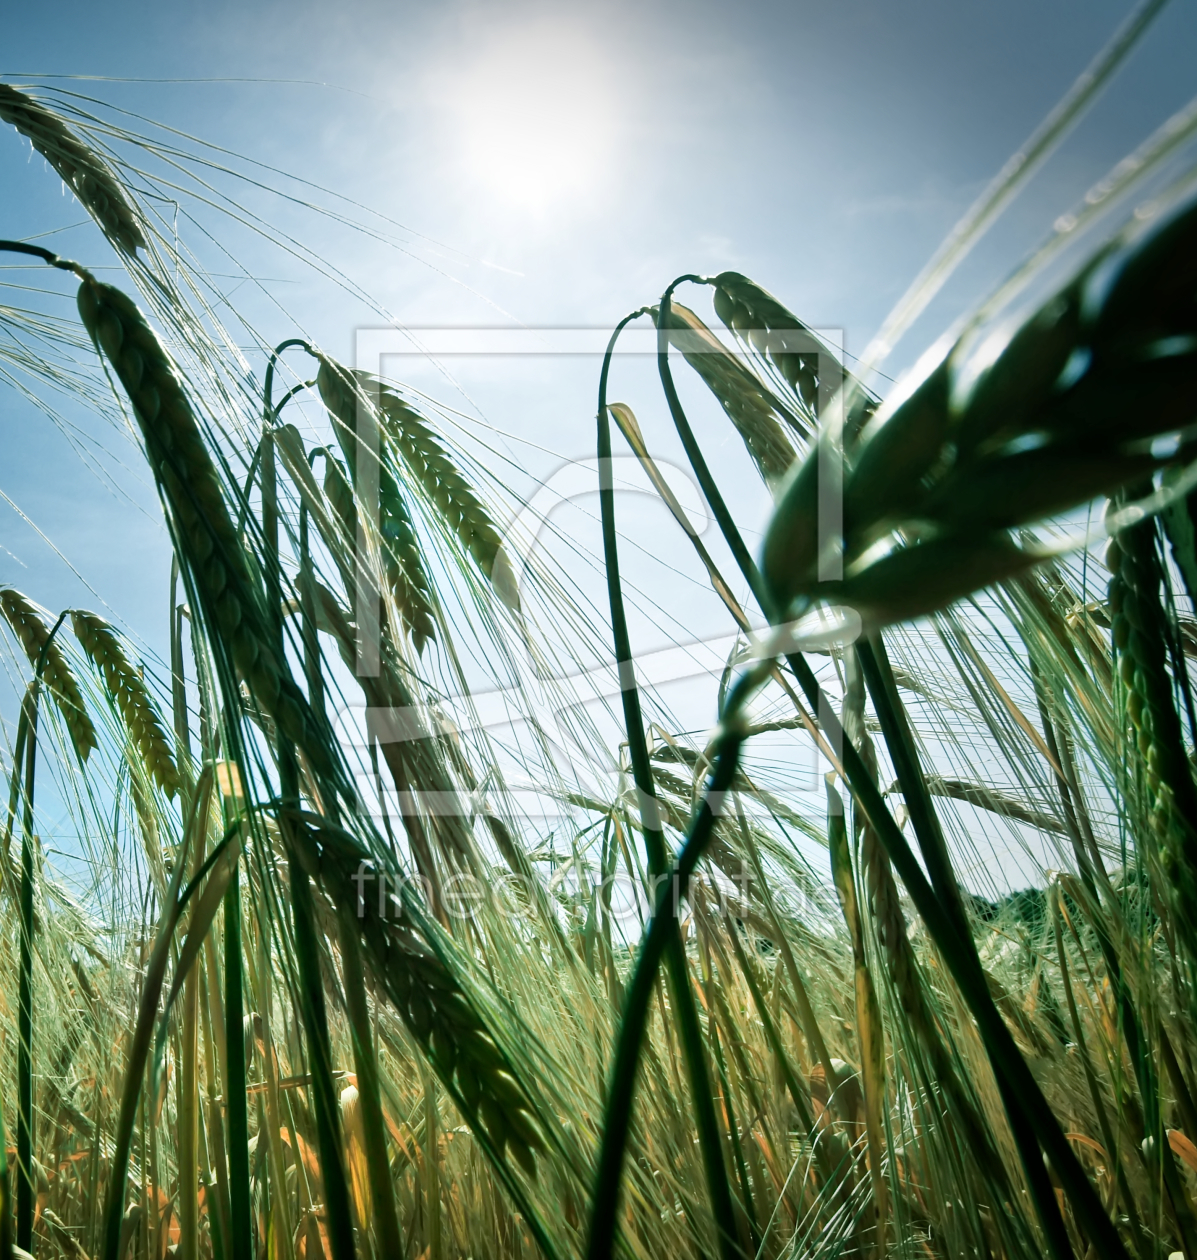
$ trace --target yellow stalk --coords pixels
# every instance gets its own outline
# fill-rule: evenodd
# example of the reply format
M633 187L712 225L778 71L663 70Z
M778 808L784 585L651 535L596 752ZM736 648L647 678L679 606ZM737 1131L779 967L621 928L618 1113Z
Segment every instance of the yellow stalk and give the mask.
M424 1146L424 1199L427 1254L428 1260L442 1260L440 1197L440 1176L438 1146L438 1111L436 1097L437 1082L421 1061L421 1072L423 1080L425 1123Z
M864 928L852 865L842 801L828 778L827 790L829 803L828 837L833 877L851 942L854 967L854 998L864 1100L866 1137L877 1220L877 1254L884 1254L886 1225L888 1214L887 1189L881 1166L885 1143L883 1125L885 1098L885 1063L884 1040L879 1007L865 951Z
M271 1207L274 1218L273 1231L276 1260L283 1260L293 1254L293 1231L291 1223L282 1144L277 1062L271 1032L272 993L270 959L267 940L259 924L257 928L258 962L254 976L258 1009L262 1022L263 1062L267 1085L265 1114L271 1189ZM294 1153L297 1165L301 1163L297 1149Z

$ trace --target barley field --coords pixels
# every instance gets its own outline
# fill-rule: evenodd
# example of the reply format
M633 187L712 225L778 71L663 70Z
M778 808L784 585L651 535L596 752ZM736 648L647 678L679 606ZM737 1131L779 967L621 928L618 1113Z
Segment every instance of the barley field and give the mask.
M0 114L90 218L89 249L64 257L37 238L1 241L0 376L53 417L65 396L129 435L172 544L168 660L157 661L118 627L120 592L65 611L39 603L38 573L0 589L6 793L0 875L0 1258L286 1260L624 1257L1197 1259L1197 547L1197 105L1169 117L1045 234L1039 247L891 387L879 367L991 223L1094 100L1161 6L1141 5L930 259L859 362L845 359L760 279L730 271L677 278L614 328L595 380L594 477L602 539L596 602L558 551L532 548L522 504L446 402L338 360L287 322L236 324L172 214L191 197L248 220L216 180L214 154L56 87L0 82ZM621 578L620 559L649 544L621 522L623 469L633 466L673 517L676 555L720 603L719 684L699 730L682 724L636 654L642 592ZM769 523L759 543L687 414L701 389L756 472ZM643 415L662 406L719 543L695 532ZM652 397L624 393L622 345L655 347Z

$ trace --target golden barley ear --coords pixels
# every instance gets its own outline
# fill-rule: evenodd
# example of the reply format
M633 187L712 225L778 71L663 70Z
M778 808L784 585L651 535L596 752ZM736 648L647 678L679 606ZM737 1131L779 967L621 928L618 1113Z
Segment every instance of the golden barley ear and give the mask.
M0 117L29 139L32 145L49 163L71 189L111 242L129 256L146 245L141 216L132 203L111 166L76 134L59 115L42 102L11 85L0 83Z
M78 684L63 653L56 642L47 643L50 635L39 609L24 595L13 588L5 588L0 591L0 612L23 648L32 665L36 666L44 651L43 678L63 718L75 748L82 760L86 761L90 752L97 744L95 729L87 713Z
M110 697L118 708L141 759L160 789L172 799L179 787L179 775L168 737L164 729L156 707L141 675L124 653L117 635L110 625L96 614L82 610L74 610L71 615L74 633L84 651L100 673Z

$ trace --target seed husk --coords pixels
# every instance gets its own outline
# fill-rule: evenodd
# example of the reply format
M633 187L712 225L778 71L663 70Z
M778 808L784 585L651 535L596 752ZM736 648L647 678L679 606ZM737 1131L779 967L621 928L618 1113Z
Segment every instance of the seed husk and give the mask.
M1049 518L1150 475L1161 463L1152 457L1071 444L1060 444L987 458L946 478L922 509L923 516L956 530L999 530Z
M950 383L950 367L946 352L939 360L923 366L921 380L892 405L887 401L866 429L845 486L845 525L851 532L863 531L877 521L907 511L915 510L923 491L921 479L936 462L949 432L948 394Z
M1197 330L1197 203L1174 216L1129 249L1092 323L1091 339L1098 354L1125 351L1158 339Z
M810 433L808 427L770 392L710 331L694 312L676 302L671 304L672 323L677 330L670 338L714 395L740 434L763 479L771 485L780 480L795 460L795 451L783 424L804 437Z
M820 468L817 446L790 474L780 491L764 540L761 556L761 573L779 612L788 608L796 597L807 590L814 577L818 551L818 504Z
M1035 314L1013 330L990 366L978 376L964 399L953 399L956 441L963 451L972 450L997 433L1013 435L1032 429L1041 413L1042 406L1079 343L1081 334L1081 284L1075 283L1043 304Z
M952 534L897 549L842 582L819 588L826 597L856 609L866 624L880 626L914 619L938 611L958 599L1024 571L1036 562L1036 557L1020 549L1004 534L972 536Z
M1145 439L1186 427L1197 418L1197 352L1142 361L1097 364L1047 409L1043 423L1047 430L1061 434L1075 434L1097 443Z

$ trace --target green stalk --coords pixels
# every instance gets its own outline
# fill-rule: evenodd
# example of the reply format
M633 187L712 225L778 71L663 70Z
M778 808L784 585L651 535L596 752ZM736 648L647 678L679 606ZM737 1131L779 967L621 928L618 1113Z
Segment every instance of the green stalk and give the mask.
M178 1210L180 1229L180 1254L184 1260L199 1260L199 1207L198 1200L200 1107L198 1069L199 1039L199 977L193 968L186 977L183 998L182 1069L178 1081L177 1121L179 1156ZM200 874L204 865L207 829L201 828L191 864L192 880ZM194 913L189 922L195 923Z
M39 693L48 651L67 614L63 612L58 618L39 653L33 678L24 700L26 736L19 909L18 1113L17 1132L18 1175L16 1245L28 1252L32 1245L34 1194L32 1174L33 1146L33 1093L32 1048L33 1029L32 944L34 921L34 797Z
M1144 1260L1150 1253L1150 1243L1140 1221L1104 1103L1102 1099L1096 1074L1091 1062L1076 1003L1066 959L1062 930L1060 924L1061 911L1058 889L1052 900L1052 920L1058 963L1074 1038L1095 1113L1109 1159L1114 1163L1116 1183L1130 1226L1131 1233Z
M365 1151L379 1251L382 1256L398 1256L402 1254L402 1241L387 1155L385 1123L383 1118L376 1051L372 1037L357 926L348 907L342 906L340 916L340 939L346 1000L358 1083Z
M216 1034L213 1029L212 1008L215 1003L212 989L215 982L215 972L211 962L213 956L210 931L204 939L204 957L200 964L200 1002L204 1048L204 1060L208 1091L208 1121L211 1138L212 1161L216 1168L215 1208L210 1214L214 1239L219 1239L221 1257L230 1260L229 1251L230 1221L227 1157L228 1146L221 1106L217 1099L218 1081L222 1079L217 1069Z
M268 922L260 922L257 934L258 965L256 971L258 1007L262 1021L262 1036L264 1052L264 1072L266 1077L265 1114L271 1183L273 1188L271 1203L272 1229L281 1230L288 1243L281 1254L290 1255L293 1237L281 1137L281 1113L278 1084L277 1060L272 1027L272 978Z
M178 1176L178 1209L180 1228L180 1255L183 1260L198 1260L199 1095L198 1084L198 977L193 973L186 979L183 997L182 1066L177 1082Z
M243 1017L243 979L241 937L241 907L238 858L224 897L224 954L226 1061L227 1074L224 1086L227 1114L230 1194L231 1260L252 1260L252 1228L248 1147L248 1116Z
M657 319L657 353L658 371L671 415L687 456L724 537L738 565L760 603L762 584L757 567L714 480L682 407L676 389L668 357L671 322L671 295L677 286L686 282L705 284L706 280L693 274L680 277L667 287L660 300Z
M36 760L38 683L40 676L40 667L24 701L28 707L19 901L19 944L18 1082L17 1153L17 1210L16 1245L28 1252L32 1244L34 1197L32 1177L33 1107L32 1072L32 954L34 875L33 795Z
M307 1046L321 1170L323 1176L328 1226L333 1260L355 1260L349 1197L342 1151L338 1099L332 1072L332 1059L318 941L315 928L308 876L293 842L288 835L290 877L295 943L299 972L301 1014ZM284 821L283 826L289 833L290 825Z
M301 502L299 531L300 559L299 589L302 619L302 637L305 673L311 706L317 714L324 714L324 696L316 615L316 584L310 555L309 540L309 513L306 503ZM377 761L376 747L372 743L371 750L376 765Z
M640 799L642 827L650 876L656 887L670 868L663 836L657 821L658 809L646 742L619 575L611 457L611 439L606 397L610 361L615 342L627 323L640 315L640 311L623 319L612 335L602 366L597 422L603 540L614 641L633 775ZM723 1260L734 1260L737 1248L734 1208L712 1095L697 1010L677 921L672 913L664 921L670 930L665 945L672 1003L687 1069L709 1195ZM613 1243L615 1216L628 1114L625 1108L620 1114L625 1133L612 1153L613 1169L601 1161L592 1228L591 1257L608 1254ZM643 1014L635 1036L644 1036ZM639 1046L629 1066L634 1074ZM627 1089L630 1108L632 1082L620 1086ZM655 980L655 963L649 985Z
M816 1019L808 992L799 972L788 940L782 926L758 851L744 815L742 804L737 800L737 811L742 839L749 854L765 905L775 932L779 949L793 992L801 1029L806 1038L811 1055L822 1065L829 1088L833 1092L838 1086L837 1075L831 1062L831 1055Z
M10 779L10 794L7 811L2 854L0 854L0 881L8 875L12 833L18 805L21 801L22 781L22 769L25 758L25 748L28 735L28 725L26 704L22 702L12 760L12 769Z
M427 1064L421 1059L421 1077L424 1095L424 1169L425 1173L424 1184L426 1239L426 1254L429 1260L443 1260L442 1241L438 1125L438 1112L436 1096L437 1079L428 1069Z
M816 1126L807 1097L797 1080L772 1016L759 985L757 977L729 918L725 915L725 927L738 963L746 981L764 1031L767 1043L778 1063L782 1076L804 1129L809 1133L813 1132Z
M720 801L734 780L745 732L736 716L743 699L759 680L753 675L740 680L730 696L724 726L716 742L711 773L700 806L691 821L684 844L665 881L657 881L653 912L643 935L631 980L627 988L611 1077L605 1102L599 1165L587 1252L588 1260L608 1260L613 1253L623 1159L629 1132L637 1071L657 969L672 937L678 936L677 909L687 889L690 876L710 841L716 819L711 801Z
M933 888L961 936L971 942L971 932L943 833L926 785L913 738L897 695L891 667L880 632L869 638L861 638L855 645L864 676L899 783Z
M9 1165L7 1155L7 1140L3 1114L2 1102L0 1102L0 1260L13 1260L13 1245L12 1214L10 1200Z
M197 826L206 826L213 776L211 767L206 767L192 799L178 857L165 900L159 926L146 970L138 1013L127 1057L127 1066L104 1205L102 1260L120 1260L123 1209L133 1132L141 1089L151 1047L153 1031L174 932L182 909L179 895L189 849Z
M757 1215L734 1107L715 1011L714 984L710 964L709 940L703 952L703 982L708 994L708 1035L713 1051L718 1079L726 1113L728 1134L740 1187L753 1256L759 1252L761 1244Z
M387 1153L385 1124L382 1109L377 1056L371 1033L358 929L344 906L339 917L343 975L359 1091L365 1149L379 1246L384 1257L402 1254L402 1241ZM321 672L315 613L315 578L312 570L308 534L309 524L306 504L300 504L300 592L304 664L312 710L324 715L323 677ZM269 470L263 462L264 527L269 553L276 565L273 575L277 575L277 492L272 451ZM277 416L279 408L271 410L271 375L274 357L266 373L265 400L267 415Z
M884 1246L888 1216L888 1189L882 1170L882 1153L885 1142L883 1131L883 1115L885 1103L884 1044L880 1010L866 952L865 927L856 877L853 868L846 816L842 800L828 775L826 787L828 802L827 834L831 873L848 933L853 959L855 1021L865 1113L866 1145L870 1178L874 1193L875 1230L880 1246Z
M308 875L289 825L279 813L288 851L295 942L299 968L301 1014L307 1045L329 1235L334 1260L354 1260L354 1247L351 1212L344 1164L338 1098L332 1072L332 1055L324 997L323 978ZM272 356L266 372L264 430L261 443L262 520L269 627L281 654L283 648L281 612L281 573L279 564L277 490L272 429L274 415L270 397L276 355L288 346L305 342L285 342ZM299 769L293 746L279 731L277 752L281 797L285 804L299 804ZM231 1002L227 1014L230 1029L241 1035L239 1007L235 1018ZM235 1070L230 1057L230 1073Z
M995 1006L971 940L965 943L934 891L853 745L844 739L838 720L826 705L816 678L801 654L786 657L810 703L823 718L829 740L839 745L846 778L861 808L874 827L973 1016L995 1073L1004 1086L1003 1101L1024 1111L1027 1124L1057 1174L1079 1222L1100 1260L1127 1260L1127 1254L1085 1172L1071 1148L1055 1116Z
M870 638L861 638L855 646L865 681L877 715L933 888L961 940L980 964L941 826L930 797L911 732L898 699L891 668L880 632ZM1035 1206L1054 1255L1065 1259L1074 1254L1059 1205L1043 1164L1038 1141L1026 1119L1018 1096L1012 1094L1005 1078L999 1072L997 1082Z
M179 768L189 764L191 755L182 642L183 606L177 602L177 585L179 574L178 559L176 555L172 559L172 568L170 584L170 639L171 655L172 709L175 734L179 744Z

